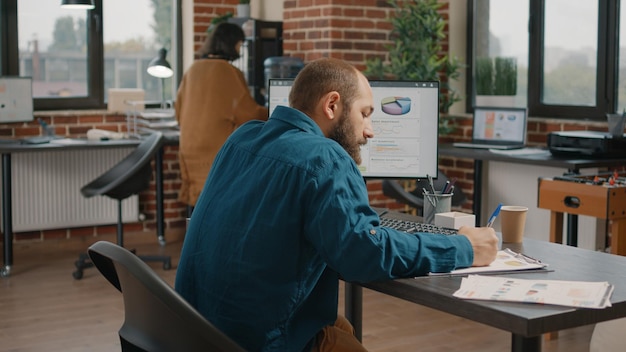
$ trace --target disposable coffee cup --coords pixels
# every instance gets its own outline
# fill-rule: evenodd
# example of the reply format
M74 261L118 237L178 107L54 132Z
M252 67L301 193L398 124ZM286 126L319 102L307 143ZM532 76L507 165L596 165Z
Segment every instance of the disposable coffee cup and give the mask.
M615 137L623 137L624 133L625 123L626 117L622 114L606 114L607 118L608 130L611 135Z
M522 243L523 239L526 219L528 208L523 206L502 206L500 212L500 219L502 238L502 243Z
M424 199L423 214L424 222L430 224L434 224L435 220L435 214L442 213L446 213L451 211L451 200L454 193L448 193L442 194L440 191L435 193L424 193Z

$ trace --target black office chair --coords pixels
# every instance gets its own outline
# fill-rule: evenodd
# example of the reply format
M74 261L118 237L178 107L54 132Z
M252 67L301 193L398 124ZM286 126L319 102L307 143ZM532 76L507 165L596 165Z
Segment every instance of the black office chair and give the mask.
M108 281L123 294L125 316L123 324L119 331L122 351L148 351L153 352L168 351L245 351L202 316L171 287L164 281L147 265L131 252L111 242L99 241L89 247L88 254L95 266Z
M103 174L81 188L81 194L87 198L98 195L103 195L118 200L117 244L123 247L122 201L127 198L144 190L149 187L152 170L150 162L163 143L162 133L154 132L143 140L135 150ZM76 269L73 273L73 277L78 280L83 277L83 270L93 266L86 253L81 253L75 264ZM163 263L164 270L169 270L171 266L171 256L143 255L140 258L146 261L158 261Z
M418 215L422 216L424 203L423 189L431 190L427 179L420 179L416 180L416 187L410 191L405 190L403 186L397 180L389 179L384 179L382 182L382 190L384 195L394 199L398 202L409 206L417 210ZM456 184L451 201L451 206L459 206L467 201L467 197ZM442 190L449 179L440 169L438 172L437 178L433 180L434 187L438 191Z

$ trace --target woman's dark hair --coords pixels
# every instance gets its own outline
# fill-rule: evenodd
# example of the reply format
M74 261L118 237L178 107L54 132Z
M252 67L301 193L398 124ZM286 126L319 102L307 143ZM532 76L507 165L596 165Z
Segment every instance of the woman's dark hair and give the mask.
M225 22L220 23L212 30L204 44L197 54L201 57L206 57L213 56L222 58L226 60L231 61L238 59L240 57L239 53L236 49L236 44L241 41L245 41L245 36L241 27L233 23Z

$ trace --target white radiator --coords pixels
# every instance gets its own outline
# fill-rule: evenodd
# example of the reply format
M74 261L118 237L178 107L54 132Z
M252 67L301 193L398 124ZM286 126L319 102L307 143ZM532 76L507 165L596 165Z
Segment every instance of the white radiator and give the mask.
M12 155L12 203L13 231L17 232L99 225L113 224L117 223L117 201L104 196L95 196L87 199L80 194L80 188L107 170L131 152L134 148L123 148L72 150L16 153ZM137 221L139 215L138 196L132 196L123 201L122 218L124 222Z

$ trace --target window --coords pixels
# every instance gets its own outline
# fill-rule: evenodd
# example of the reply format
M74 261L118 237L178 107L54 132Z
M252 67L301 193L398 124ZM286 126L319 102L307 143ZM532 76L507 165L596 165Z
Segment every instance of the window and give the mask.
M507 104L514 106L526 106L532 116L603 119L606 113L620 111L626 107L626 77L622 79L626 63L620 63L620 48L626 46L624 35L618 36L619 22L625 13L623 8L618 12L620 0L532 0L518 1L496 0L473 0L469 10L473 36L470 55L473 75L472 86L467 88L474 94L474 106L480 105L483 95L503 94L497 90L508 85L496 85L498 74L506 74L507 69L516 71L516 88ZM489 58L492 62L492 71L484 71L489 69ZM491 83L485 83L485 77L491 77ZM509 57L511 62L502 62ZM497 66L499 59L500 71Z
M147 74L146 69L149 62L157 55L160 48L166 48L169 52L167 58L176 73L179 62L178 38L172 33L178 33L176 15L180 6L180 0L95 0L96 8L90 11L64 9L60 7L60 1L42 0L3 0L0 6L0 24L2 31L0 38L0 74L5 75L29 76L33 78L33 92L36 110L82 108L100 109L106 107L108 88L143 88L146 93L146 100L161 101L160 80ZM171 99L178 80L176 75L165 84L165 98Z
M500 105L525 107L527 103L528 47L528 23L529 19L528 12L529 0L507 1L502 1L476 0L474 35L474 54L476 106L496 106Z

